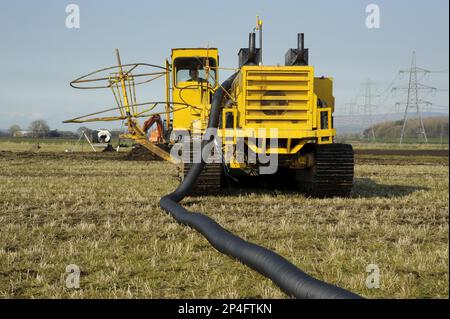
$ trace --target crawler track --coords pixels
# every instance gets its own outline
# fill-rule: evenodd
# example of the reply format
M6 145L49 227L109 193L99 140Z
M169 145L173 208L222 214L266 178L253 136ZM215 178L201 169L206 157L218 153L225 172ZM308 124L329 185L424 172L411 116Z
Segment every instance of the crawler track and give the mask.
M352 146L348 144L332 144L328 145L316 145L314 152L315 164L311 169L301 171L297 171L297 180L302 190L311 195L317 197L333 197L337 196L346 197L350 195L353 186L354 168L354 154Z
M212 195L216 195L220 192L222 185L222 179L223 169L221 163L209 163L205 165L203 170L197 179L195 184L190 191L188 195L193 196ZM199 150L195 148L192 143L191 145L189 157L189 162L183 162L181 172L181 180L183 181L186 177L194 162L200 160Z
M222 172L223 174L222 164L218 163L213 163L207 164L198 178L194 187L190 191L189 195L193 196L210 195L218 194L220 192L222 184ZM183 181L192 166L192 163L183 163L182 174L182 179Z

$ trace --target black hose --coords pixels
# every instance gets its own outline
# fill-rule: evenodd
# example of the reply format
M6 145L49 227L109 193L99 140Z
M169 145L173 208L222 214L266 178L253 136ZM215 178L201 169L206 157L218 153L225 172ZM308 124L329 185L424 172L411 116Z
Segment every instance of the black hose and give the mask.
M205 215L188 211L179 204L189 191L193 187L205 164L203 157L200 163L194 163L183 181L175 191L161 198L160 205L163 209L170 213L172 217L182 224L192 227L202 234L217 250L236 259L270 279L289 295L297 298L308 299L333 299L337 298L344 299L356 299L361 297L346 290L313 278L276 253L265 248L244 240L226 230L213 220ZM222 84L213 96L208 126L209 129L217 130L220 112L226 90L229 91L237 74L237 72ZM202 140L202 150L213 138Z

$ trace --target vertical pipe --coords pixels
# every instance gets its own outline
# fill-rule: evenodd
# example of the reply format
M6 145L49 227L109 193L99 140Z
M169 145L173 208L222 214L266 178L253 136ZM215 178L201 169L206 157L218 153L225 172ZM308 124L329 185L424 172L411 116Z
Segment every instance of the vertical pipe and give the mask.
M120 56L119 49L116 48L116 57L120 72L121 73L123 73L122 65Z
M304 33L298 33L298 47L299 53L303 51L304 49Z
M119 51L119 49L116 49L116 54L119 70L119 76L121 83L123 96L126 113L129 119L128 123L129 127L131 125L130 120L131 116L130 109L127 92L126 87L125 79Z
M253 64L255 64L255 55L256 47L255 42L256 34L252 32L252 33L249 34L249 50L248 59L248 63Z
M251 52L254 52L255 50L256 45L255 42L256 37L255 33L250 33L249 36L249 48Z
M165 73L166 89L166 130L167 132L170 128L170 69L169 71L170 68L168 60L166 58L165 62L166 74Z
M262 19L261 21L258 17L259 38L259 55L260 59L259 60L259 64L262 65L263 63L263 28Z

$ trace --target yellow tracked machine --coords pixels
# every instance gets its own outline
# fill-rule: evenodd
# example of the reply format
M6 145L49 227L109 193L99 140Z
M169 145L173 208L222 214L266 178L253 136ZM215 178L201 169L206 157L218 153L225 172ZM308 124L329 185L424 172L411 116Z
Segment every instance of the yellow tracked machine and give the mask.
M222 104L217 137L211 150L216 160L206 165L192 193L217 193L225 186L234 185L243 179L250 180L262 175L261 168L267 167L267 162L260 159L276 158L276 168L266 180L284 186L289 185L314 196L348 196L353 188L354 161L352 145L334 143L336 131L333 125L333 115L335 104L333 93L333 80L328 77L316 77L313 66L308 65L309 50L304 47L304 35L299 33L297 47L287 51L284 65L270 66L262 64L262 23L258 23L260 46L256 49L256 35L253 31L249 36L249 47L239 50L239 67L235 69L238 73ZM142 63L122 64L117 50L118 66L99 70L70 83L75 88L106 88L113 92L118 107L69 120L65 123L121 120L127 125L128 133L125 137L132 139L162 159L178 163L174 157L176 146L182 143L191 147L182 150L181 177L185 177L197 155L195 143L207 129L212 99L216 90L220 89L219 70L227 70L220 67L218 50L214 48L172 48L171 60L167 60L164 67ZM165 101L137 102L136 85L165 78ZM118 116L93 117L104 112L119 112ZM142 124L138 123L140 118L148 119ZM189 143L183 143L188 135L191 139Z

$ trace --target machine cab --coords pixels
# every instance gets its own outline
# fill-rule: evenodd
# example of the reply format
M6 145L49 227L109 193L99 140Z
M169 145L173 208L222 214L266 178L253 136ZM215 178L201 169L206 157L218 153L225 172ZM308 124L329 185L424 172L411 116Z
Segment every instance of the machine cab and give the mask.
M201 48L183 48L181 49L173 49L171 57L172 65L172 99L174 103L173 126L174 131L191 131L196 123L205 124L209 110L212 95L214 91L218 86L218 50L214 48L205 49Z

